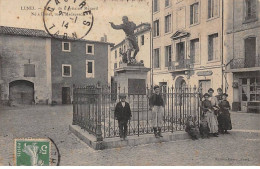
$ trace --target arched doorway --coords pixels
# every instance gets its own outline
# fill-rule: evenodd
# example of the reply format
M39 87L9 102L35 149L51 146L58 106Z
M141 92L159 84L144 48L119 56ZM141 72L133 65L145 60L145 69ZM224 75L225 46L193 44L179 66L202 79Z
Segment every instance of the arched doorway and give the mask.
M176 79L175 84L175 88L178 88L176 89L182 88L186 86L186 82L183 77L184 76L180 76Z
M17 81L10 82L9 85L9 96L10 100L14 102L14 103L21 104L32 104L32 103L34 99L34 84L31 82L24 80L15 80Z

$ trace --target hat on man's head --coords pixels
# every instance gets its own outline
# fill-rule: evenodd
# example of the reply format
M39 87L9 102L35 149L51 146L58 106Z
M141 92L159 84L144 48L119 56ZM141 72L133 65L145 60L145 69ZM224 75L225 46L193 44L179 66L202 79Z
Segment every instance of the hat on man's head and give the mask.
M156 88L159 88L158 84L157 86L156 84L154 87L154 91Z
M122 93L123 94L119 94L119 98L126 98L126 94Z
M223 91L222 88L218 88L217 91Z
M228 97L228 94L225 93L222 95Z
M215 91L211 88L207 91L209 92L213 92Z
M205 97L209 97L211 96L207 93L206 93L202 96Z

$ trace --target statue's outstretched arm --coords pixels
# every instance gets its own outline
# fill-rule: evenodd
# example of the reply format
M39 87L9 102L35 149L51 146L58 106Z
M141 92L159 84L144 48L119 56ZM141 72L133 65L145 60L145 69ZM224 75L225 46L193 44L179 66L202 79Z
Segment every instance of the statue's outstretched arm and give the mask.
M115 25L114 23L110 22L112 28L115 29L123 29L123 25L122 24L120 25Z

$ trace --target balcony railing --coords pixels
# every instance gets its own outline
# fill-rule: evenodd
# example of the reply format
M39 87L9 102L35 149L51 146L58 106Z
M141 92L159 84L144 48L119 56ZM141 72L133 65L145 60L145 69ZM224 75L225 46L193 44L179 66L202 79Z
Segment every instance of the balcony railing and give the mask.
M192 63L191 59L186 59L178 61L173 61L169 63L168 70L171 71L180 70L184 70L191 69L193 64Z
M230 68L233 69L245 68L258 67L260 66L260 59L258 56L257 59L254 61L253 59L251 60L246 61L245 58L237 58L232 60L230 64Z

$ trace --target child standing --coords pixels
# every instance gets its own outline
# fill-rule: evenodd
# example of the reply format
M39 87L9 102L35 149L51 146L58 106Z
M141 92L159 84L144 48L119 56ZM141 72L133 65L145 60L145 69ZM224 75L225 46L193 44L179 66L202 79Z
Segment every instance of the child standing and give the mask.
M129 119L130 121L131 117L131 111L129 103L125 101L126 97L126 95L124 94L120 94L119 96L120 102L118 102L115 108L115 117L118 121L119 129L119 133L121 141L126 140L127 138L127 124Z

